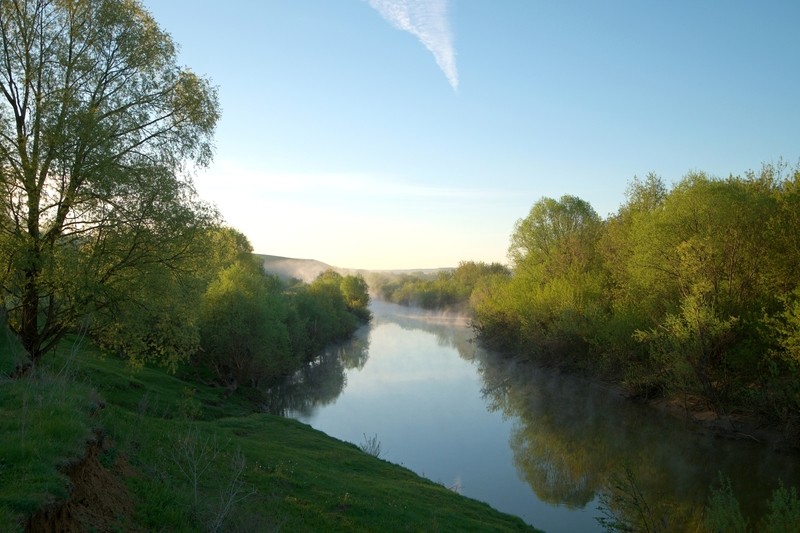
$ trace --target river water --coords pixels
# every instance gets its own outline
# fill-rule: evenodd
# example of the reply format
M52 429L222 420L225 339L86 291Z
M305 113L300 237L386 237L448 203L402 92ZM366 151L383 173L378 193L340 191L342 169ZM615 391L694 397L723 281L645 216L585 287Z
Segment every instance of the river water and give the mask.
M676 531L697 520L708 499L709 486L718 481L721 472L730 482L753 526L779 479L786 485L800 486L800 462L797 457L770 451L753 442L715 438L699 432L695 426L624 399L612 391L586 380L507 360L478 347L466 320L374 301L372 323L359 330L352 341L331 349L275 391L270 410L300 420L334 437L360 445L379 441L381 458L401 465L465 495L483 501L548 532L603 531L596 518L602 516L601 497L610 486L623 487L614 493L624 499L637 491L645 504Z

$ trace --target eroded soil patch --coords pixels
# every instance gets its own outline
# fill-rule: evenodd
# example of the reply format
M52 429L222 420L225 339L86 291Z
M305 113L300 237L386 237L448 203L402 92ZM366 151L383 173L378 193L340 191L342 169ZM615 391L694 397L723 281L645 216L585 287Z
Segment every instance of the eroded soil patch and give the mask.
M131 475L132 469L123 456L118 456L110 469L105 467L100 459L106 452L102 444L103 439L99 438L94 442L89 444L84 458L64 468L64 472L70 480L70 495L67 501L53 504L39 511L30 517L26 525L26 531L40 533L95 531L101 532L127 530L124 526L134 511L133 500L123 480L124 475Z

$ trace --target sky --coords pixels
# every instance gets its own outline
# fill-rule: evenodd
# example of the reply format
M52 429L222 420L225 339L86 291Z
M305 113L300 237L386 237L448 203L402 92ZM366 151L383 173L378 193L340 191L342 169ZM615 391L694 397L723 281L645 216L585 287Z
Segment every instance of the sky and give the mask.
M455 267L461 261L504 262L513 227L541 197L577 196L589 202L603 219L623 205L628 182L653 171L671 185L693 170L722 178L783 160L794 166L800 159L800 31L800 1L701 1L377 0L144 0L145 7L180 46L179 62L218 86L222 112L215 138L215 162L194 177L200 196L216 205L227 223L247 235L257 253L314 259L342 268L389 269Z

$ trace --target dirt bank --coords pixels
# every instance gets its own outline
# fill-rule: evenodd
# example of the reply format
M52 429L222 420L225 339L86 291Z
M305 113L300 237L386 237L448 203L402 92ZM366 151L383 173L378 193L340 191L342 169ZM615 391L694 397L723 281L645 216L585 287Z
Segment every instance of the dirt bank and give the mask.
M100 532L129 531L124 526L134 510L133 500L123 481L125 476L133 475L131 468L123 456L116 457L109 469L103 463L109 460L109 443L98 434L95 440L87 444L86 456L62 469L70 481L70 495L66 501L54 503L38 511L27 520L26 532L44 533L96 531Z

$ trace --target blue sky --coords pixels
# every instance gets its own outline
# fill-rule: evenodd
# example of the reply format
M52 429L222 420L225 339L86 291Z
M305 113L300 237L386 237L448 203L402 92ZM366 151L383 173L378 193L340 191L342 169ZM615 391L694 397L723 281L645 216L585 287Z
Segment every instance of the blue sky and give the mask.
M223 116L217 130L215 164L195 177L200 196L216 204L228 223L246 233L258 253L317 259L344 268L419 268L456 266L460 260L504 261L514 223L542 196L576 195L588 201L603 218L618 209L630 179L654 171L671 184L694 169L724 178L781 158L794 165L800 157L800 1L692 1L380 0L145 0L145 5L181 47L180 61L219 86Z

